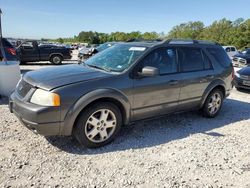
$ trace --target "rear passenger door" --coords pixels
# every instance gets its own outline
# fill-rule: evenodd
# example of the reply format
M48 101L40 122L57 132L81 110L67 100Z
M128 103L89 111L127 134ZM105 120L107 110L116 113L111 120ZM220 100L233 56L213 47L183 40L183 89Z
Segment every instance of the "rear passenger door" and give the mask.
M180 47L178 49L179 71L180 71L181 83L179 102L178 109L183 110L190 109L198 107L202 98L203 93L213 79L214 77L214 73L213 68L211 62L207 56L202 49L193 47Z

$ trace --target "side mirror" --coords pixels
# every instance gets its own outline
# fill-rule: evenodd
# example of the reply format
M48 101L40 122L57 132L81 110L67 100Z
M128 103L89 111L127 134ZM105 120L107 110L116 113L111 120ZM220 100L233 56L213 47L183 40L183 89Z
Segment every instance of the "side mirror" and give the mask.
M147 66L143 68L141 73L139 73L140 76L145 77L152 77L156 76L160 74L159 71L159 69L154 67Z

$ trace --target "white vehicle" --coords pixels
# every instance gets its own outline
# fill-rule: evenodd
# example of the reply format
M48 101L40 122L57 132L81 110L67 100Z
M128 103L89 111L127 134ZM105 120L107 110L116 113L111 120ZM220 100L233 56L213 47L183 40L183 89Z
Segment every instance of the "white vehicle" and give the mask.
M230 58L232 59L234 55L235 55L239 53L235 46L223 46L224 49Z

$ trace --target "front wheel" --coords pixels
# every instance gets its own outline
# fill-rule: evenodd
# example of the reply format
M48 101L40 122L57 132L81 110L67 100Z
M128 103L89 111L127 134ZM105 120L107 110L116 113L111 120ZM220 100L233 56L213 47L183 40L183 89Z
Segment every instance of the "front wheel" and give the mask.
M103 146L111 142L118 134L121 128L122 122L122 118L121 113L118 107L115 105L111 103L105 102L106 103L93 104L95 105L91 106L82 112L79 117L76 123L75 127L73 131L73 134L80 144L81 144L89 148L94 148Z
M221 109L223 101L223 94L221 90L217 89L216 89L212 91L208 96L203 107L203 115L206 117L211 118L216 117Z

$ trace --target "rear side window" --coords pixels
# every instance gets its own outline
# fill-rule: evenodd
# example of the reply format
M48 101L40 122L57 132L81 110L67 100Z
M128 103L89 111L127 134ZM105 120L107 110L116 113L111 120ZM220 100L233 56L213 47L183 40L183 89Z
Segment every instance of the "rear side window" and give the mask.
M180 71L183 72L196 71L203 70L203 58L201 50L198 48L179 48L178 53L179 60L180 66Z
M208 70L213 68L212 65L211 61L210 60L205 53L203 53L204 63L204 69Z
M224 48L207 48L208 53L215 59L215 61L225 67L227 67L231 66L231 61L229 57L223 49Z

